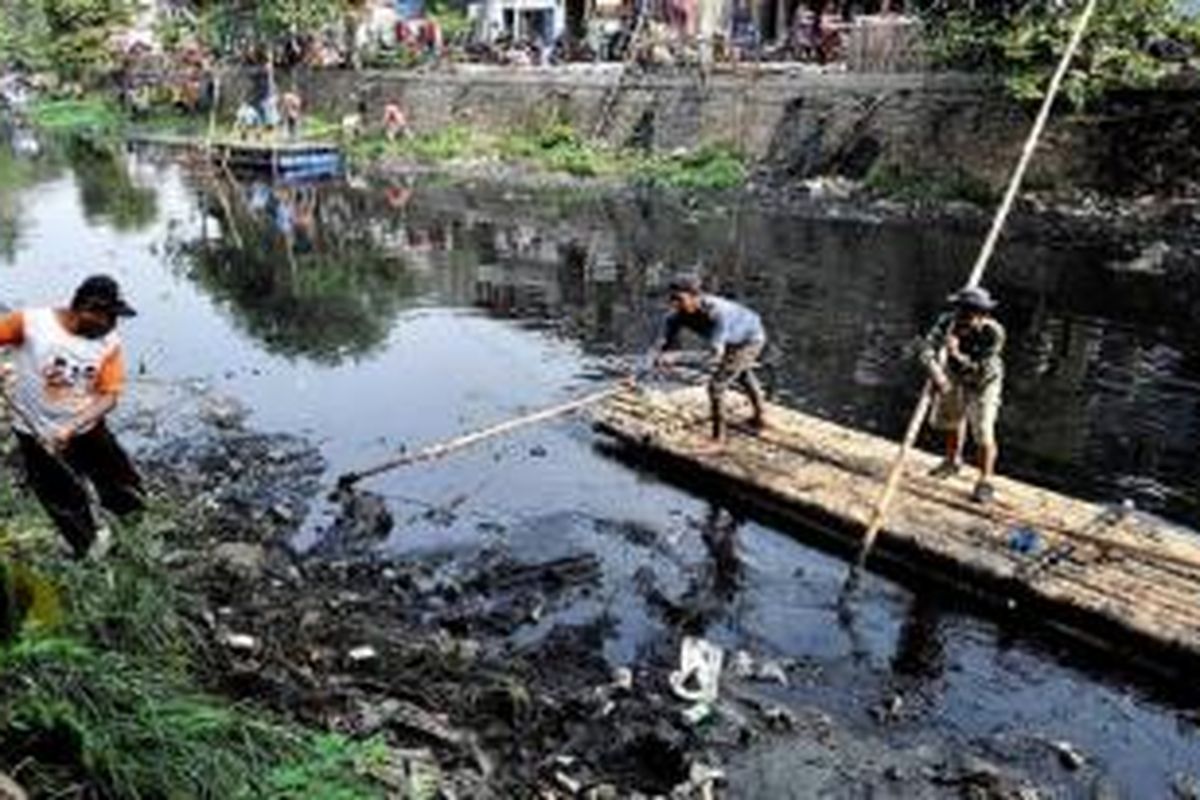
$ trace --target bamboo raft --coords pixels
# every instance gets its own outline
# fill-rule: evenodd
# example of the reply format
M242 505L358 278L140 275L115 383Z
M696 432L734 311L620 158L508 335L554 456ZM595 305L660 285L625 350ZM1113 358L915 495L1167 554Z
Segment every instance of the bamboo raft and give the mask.
M940 481L925 475L938 459L917 451L879 542L879 555L925 576L932 567L938 578L1020 612L1022 621L1037 620L1098 645L1162 666L1200 663L1200 535L1142 512L1126 513L1003 477L996 478L997 500L985 507L968 499L976 471L967 468L957 477ZM669 392L628 390L615 395L593 413L596 427L626 452L645 457L693 481L700 480L730 498L797 521L835 529L844 541L858 545L898 446L895 442L775 405L768 408L769 429L758 435L731 425L728 445L718 454L697 452L708 436L708 403L702 387ZM732 420L749 411L741 396L727 400ZM1034 531L1038 547L1027 553L1016 543Z

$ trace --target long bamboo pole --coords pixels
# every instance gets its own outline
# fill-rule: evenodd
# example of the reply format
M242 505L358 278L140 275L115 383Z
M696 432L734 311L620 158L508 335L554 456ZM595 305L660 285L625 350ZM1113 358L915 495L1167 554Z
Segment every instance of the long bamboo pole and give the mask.
M988 267L1047 123L1064 80L1083 40L1099 0L1088 0L1078 20L1066 50L1055 72L1001 204L965 286L974 287L979 285ZM933 391L932 381L926 381L905 433L899 452L889 471L883 491L875 507L858 556L848 579L848 585L853 585L887 519L887 512L899 486L906 463L932 403ZM938 359L944 359L944 348Z
M438 459L481 442L528 426L573 413L602 402L626 389L618 385L574 400L503 422L426 447L414 452L400 455L368 468L354 472L348 472L339 477L337 484L338 490L345 490L364 479L405 466Z

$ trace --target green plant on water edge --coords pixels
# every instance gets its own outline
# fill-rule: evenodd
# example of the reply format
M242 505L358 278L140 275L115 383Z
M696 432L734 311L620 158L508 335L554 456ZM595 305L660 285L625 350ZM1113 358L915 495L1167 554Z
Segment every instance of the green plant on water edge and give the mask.
M745 158L736 148L724 143L709 143L689 152L664 156L644 156L634 168L635 179L648 184L687 190L725 190L739 187L745 182L748 171Z
M983 180L960 170L947 172L915 171L894 162L881 162L871 169L864 182L865 188L877 196L917 205L951 202L965 202L984 207L993 206L998 198L996 191Z
M29 118L34 125L47 131L90 131L98 133L116 133L125 125L125 117L115 104L105 99L92 96L76 99L57 99L41 100L32 104L29 110Z
M351 155L355 160L368 162L392 155L408 156L424 163L443 163L471 156L495 158L514 163L523 163L553 173L562 173L577 177L622 177L641 184L688 190L727 190L744 184L748 171L746 159L736 148L724 143L711 143L686 153L666 155L650 155L630 150L614 150L586 140L566 121L549 119L498 135L486 135L462 126L449 126L438 131L392 142L376 136L364 138L351 145Z
M475 151L476 138L470 129L462 126L450 125L430 133L420 134L386 144L389 150L412 156L421 162L436 163L456 160L471 155Z
M526 129L508 133L498 138L496 147L502 157L510 160L525 161L548 171L568 174L577 177L595 177L614 173L619 170L618 155L586 141L578 135L570 124L554 120L530 126Z
M161 566L166 546L185 510L156 503L139 524L122 527L117 534L122 545L102 564L63 561L48 523L32 501L13 491L9 479L0 479L0 521L3 525L6 562L27 565L54 584L66 614L56 625L26 625L18 639L0 647L0 768L8 767L37 796L55 796L66 787L83 783L96 786L112 797L276 798L289 800L319 796L347 800L382 797L379 784L370 777L388 752L380 740L361 742L315 733L274 719L260 710L207 695L196 687L193 658L201 643L181 612L191 602Z

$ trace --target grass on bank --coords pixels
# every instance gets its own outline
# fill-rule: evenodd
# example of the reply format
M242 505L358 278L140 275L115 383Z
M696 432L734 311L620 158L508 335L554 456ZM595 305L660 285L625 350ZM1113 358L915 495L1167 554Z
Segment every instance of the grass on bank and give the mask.
M94 132L100 134L116 133L124 127L126 117L114 102L95 96L89 96L78 99L58 99L38 100L31 104L28 110L28 117L34 125L47 131Z
M614 148L588 140L567 123L552 120L501 133L489 133L457 124L391 142L378 135L362 138L349 147L354 158L370 161L389 156L407 157L423 163L438 164L471 159L490 159L525 165L542 171L580 178L609 178L629 180L636 183L686 190L725 190L743 185L748 172L746 158L732 146L718 143L705 144L696 149L669 154L654 154L626 148ZM40 100L30 106L29 117L36 126L52 132L75 132L114 137L133 128L204 137L208 134L208 116L184 116L162 107L134 120L114 102L99 95L78 99ZM335 139L341 136L341 126L316 115L305 115L300 137L310 139ZM238 134L228 120L220 120L213 134L218 138L236 138Z
M429 165L468 160L492 160L525 165L542 171L582 178L618 178L638 183L688 190L718 190L736 188L744 182L748 172L745 157L730 145L707 144L695 150L664 155L626 149L611 148L585 139L570 125L556 122L498 134L453 125L390 142L380 137L367 137L352 145L352 154L361 160L372 161L388 157L404 157Z
M16 636L0 644L0 769L11 774L35 796L61 796L70 792L118 798L252 798L357 800L385 795L373 777L390 753L382 741L357 742L300 728L247 705L232 703L199 690L193 661L202 640L183 612L193 600L172 581L161 560L170 537L186 535L169 510L158 509L139 524L120 530L121 548L104 564L66 562L46 520L5 478L0 478L0 555L7 567L0 572L6 608L17 602L27 620ZM58 615L34 611L31 600L50 592L54 596L48 607L62 609Z
M864 182L864 188L876 196L912 205L931 205L952 202L965 202L984 207L993 206L999 198L994 188L981 179L960 170L955 170L942 173L908 169L894 162L882 162L869 172Z

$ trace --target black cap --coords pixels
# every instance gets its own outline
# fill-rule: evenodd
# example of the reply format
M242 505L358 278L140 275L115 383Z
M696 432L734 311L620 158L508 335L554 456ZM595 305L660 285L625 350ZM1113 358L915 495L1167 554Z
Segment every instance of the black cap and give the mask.
M668 285L668 290L670 294L691 294L696 295L702 293L702 285L700 279L694 275L686 274L682 274L674 277Z
M93 275L84 280L75 291L70 308L75 311L84 311L89 310L107 312L119 317L131 317L136 315L136 311L122 298L118 283L109 275Z

